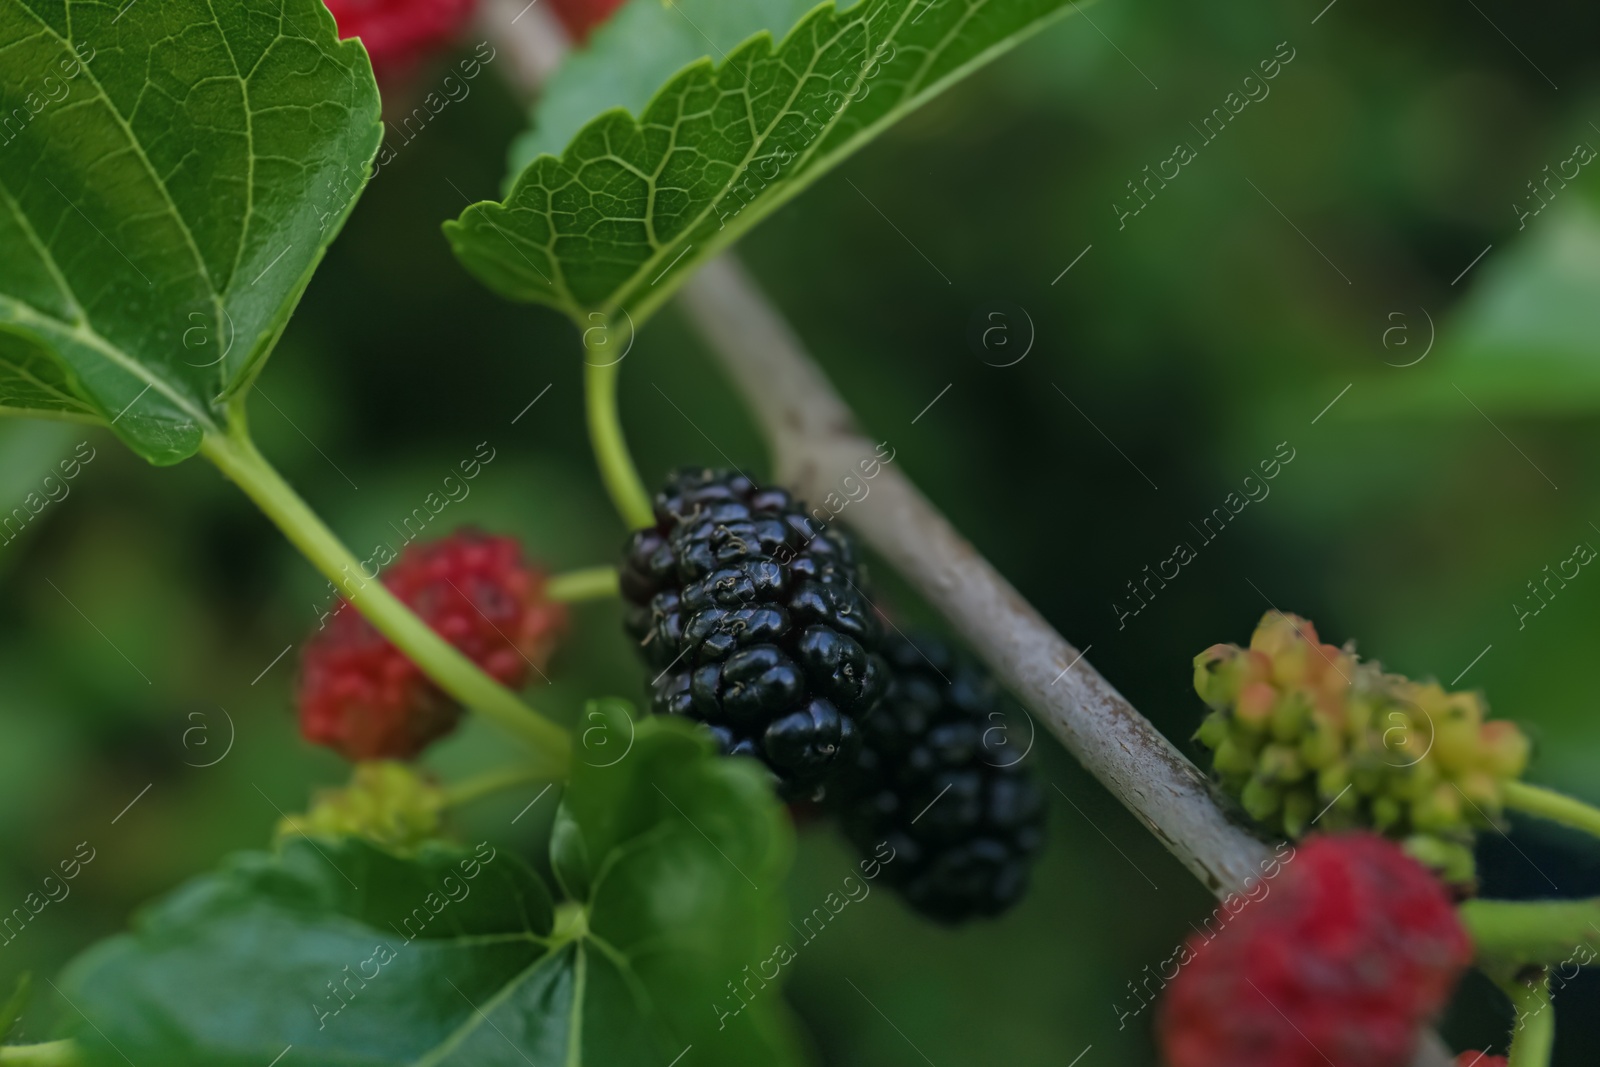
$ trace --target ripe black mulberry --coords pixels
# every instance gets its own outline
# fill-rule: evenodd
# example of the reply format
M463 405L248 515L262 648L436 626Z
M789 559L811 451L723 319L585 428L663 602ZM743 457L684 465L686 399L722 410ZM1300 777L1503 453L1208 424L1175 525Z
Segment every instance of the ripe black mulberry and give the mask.
M936 638L918 634L913 640L893 635L884 644L892 681L883 703L863 725L863 743L852 770L842 775L836 792L838 813L845 833L865 856L885 840L895 851L895 859L884 866L883 875L919 913L948 924L1001 913L1021 899L1043 838L1044 806L1042 793L1024 756L1020 716L1007 716L1002 691L982 667Z
M853 548L843 533L819 525L784 489L759 487L744 475L729 470L689 469L675 473L654 500L656 525L631 536L621 569L621 590L628 607L625 624L653 671L652 706L657 713L682 715L708 724L726 754L755 756L776 773L786 797L813 795L830 774L854 760L862 720L887 689L886 665L876 649L882 640Z

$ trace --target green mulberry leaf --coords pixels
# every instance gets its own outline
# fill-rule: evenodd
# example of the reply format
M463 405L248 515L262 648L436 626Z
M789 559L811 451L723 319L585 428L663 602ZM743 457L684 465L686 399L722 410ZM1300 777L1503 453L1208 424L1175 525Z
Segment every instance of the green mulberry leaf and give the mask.
M521 170L541 154L559 155L571 139L595 116L619 106L635 114L642 113L658 90L683 68L707 55L719 57L763 30L780 39L816 6L817 0L686 0L634 0L621 6L596 32L587 45L570 53L545 83L532 109L530 128L511 145L507 190ZM842 0L837 6L842 10L858 0Z
M773 796L769 773L752 760L722 758L703 729L681 721L651 717L638 724L635 742L626 756L607 766L578 761L563 806L564 833L558 857L569 870L588 856L589 926L645 993L660 1034L656 1063L667 1063L692 1043L696 1063L785 1065L800 1062L778 992L764 978L743 984L780 942L790 940L781 887L793 853L792 828Z
M659 90L638 118L620 108L601 114L579 132L560 156L541 155L524 168L504 202L474 204L444 229L459 259L486 284L508 298L545 303L564 311L585 327L626 317L638 325L676 290L698 263L713 255L900 117L1070 9L1070 0L862 0L845 12L828 3L806 15L778 45L768 33L757 34L716 62L704 58L681 71Z
M0 313L0 411L103 421L146 459L171 464L194 453L203 434L226 423L226 401L248 385L266 358L321 258L363 187L381 135L378 94L365 52L357 42L339 42L332 16L319 0L125 0L121 4L69 0L0 0Z
M196 879L139 915L132 933L95 946L68 968L61 988L89 1022L78 1035L90 1064L135 1062L186 1065L265 1065L292 1043L297 1063L384 1065L418 1062L429 1049L475 1048L479 1018L473 1005L493 1006L507 989L523 988L550 954L554 912L544 883L513 856L485 844L475 852L432 846L405 860L354 837L336 841L300 839L286 843L278 854L253 852L233 856L219 872Z
M695 1064L786 1066L800 1062L775 988L745 1007L726 991L783 936L780 886L793 850L788 825L756 765L719 758L708 738L679 722L642 722L627 756L608 767L578 766L563 803L565 866L583 866L586 898L553 906L546 884L516 857L485 842L470 850L431 844L404 858L357 838L288 839L277 853L243 853L142 912L131 931L91 949L72 964L60 983L86 1064L160 1063L164 1067L261 1067L293 1048L285 1062L305 1067L661 1067L693 1044Z

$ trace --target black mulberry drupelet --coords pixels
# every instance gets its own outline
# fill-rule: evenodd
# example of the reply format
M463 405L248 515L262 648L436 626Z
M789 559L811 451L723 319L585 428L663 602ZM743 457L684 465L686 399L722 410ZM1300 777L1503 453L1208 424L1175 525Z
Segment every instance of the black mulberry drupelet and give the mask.
M875 651L880 635L851 545L841 533L821 528L785 490L760 488L740 473L725 470L693 469L676 472L653 501L657 525L631 536L621 570L621 589L628 606L625 624L653 671L652 706L659 713L682 715L707 723L726 753L755 756L775 772L788 796L812 794L825 778L854 759L862 717L876 705L887 686L886 664Z
M934 637L918 635L912 640L891 636L883 645L893 681L883 702L863 726L863 743L854 768L842 774L834 792L842 828L863 855L871 855L881 841L894 848L894 859L883 866L883 875L917 911L946 924L999 914L1021 899L1043 836L1044 804L1040 789L1022 754L1021 717L1006 715L1000 688L981 667Z

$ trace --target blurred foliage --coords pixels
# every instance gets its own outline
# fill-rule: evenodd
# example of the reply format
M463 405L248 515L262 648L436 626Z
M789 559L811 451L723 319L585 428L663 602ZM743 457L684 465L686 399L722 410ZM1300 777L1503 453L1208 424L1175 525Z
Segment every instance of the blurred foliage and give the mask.
M1494 1L1389 6L1109 0L1063 22L899 126L763 225L741 248L876 437L963 530L1164 731L1183 742L1204 711L1190 689L1191 657L1216 641L1242 640L1269 605L1313 617L1323 635L1412 676L1483 691L1496 715L1517 721L1536 741L1530 778L1599 801L1600 730L1586 667L1600 634L1600 583L1582 574L1520 628L1515 603L1581 540L1600 545L1600 471L1590 459L1596 429L1600 180L1588 166L1519 232L1530 189L1584 141L1600 148L1600 83L1590 56L1600 12L1570 4L1536 11ZM317 624L326 586L216 473L197 463L155 471L96 431L0 425L0 483L8 509L82 439L99 457L1 553L0 898L15 906L86 839L99 852L61 900L4 946L4 971L52 975L82 945L123 927L132 907L240 847L260 847L279 818L346 771L297 739L290 709L294 646ZM603 562L624 535L601 493L582 428L578 334L554 313L500 302L456 266L437 228L472 199L495 195L524 115L513 96L487 76L383 167L328 256L251 402L260 444L362 556L483 440L498 451L467 499L438 518L521 534L555 568ZM1119 1030L1116 1009L1209 907L1204 891L1044 734L1035 747L1057 803L1033 895L1003 921L953 932L931 928L879 893L800 954L789 995L828 1064L1071 1063L1151 1064L1147 1010ZM683 462L762 464L758 433L694 337L669 313L641 334L623 373L623 417L648 480ZM1501 895L1600 894L1600 852L1577 837L1518 822L1511 840L1486 834L1478 857L1487 890ZM573 641L529 699L569 719L589 695L643 691L612 604L578 609ZM1124 228L1111 206L1285 40L1296 58ZM549 821L527 791L468 809L462 830L536 852ZM828 830L803 834L789 897L800 912L833 891L853 860ZM1457 1047L1503 1047L1510 1009L1485 983L1471 981L1445 1027ZM1201 547L1197 525L1284 440L1297 451L1270 491ZM1590 1064L1600 1052L1593 976L1564 991L1557 1063ZM1006 369L972 341L1002 304L1027 311L1037 335L1027 359ZM500 760L501 738L475 722L427 760L449 778ZM1120 628L1113 603L1186 538L1199 555ZM45 990L22 1021L22 1037L38 1037L70 1009ZM879 567L885 604L916 622L930 617L903 583Z

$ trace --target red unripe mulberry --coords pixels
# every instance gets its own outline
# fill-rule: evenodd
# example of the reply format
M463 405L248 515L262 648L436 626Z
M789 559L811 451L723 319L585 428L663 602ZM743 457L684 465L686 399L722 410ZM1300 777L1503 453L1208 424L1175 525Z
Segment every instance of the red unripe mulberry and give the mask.
M1442 1008L1473 952L1444 886L1397 845L1370 833L1312 837L1299 847L1265 895L1245 907L1209 938L1198 933L1188 941L1182 968L1165 993L1158 1022L1159 1041L1168 1067L1404 1067L1410 1062L1422 1027Z
M477 0L325 0L337 23L341 38L359 37L367 50L376 71L380 74L406 69L431 54L449 46L475 9Z
M545 572L526 564L516 540L461 530L447 538L409 546L383 576L383 584L440 635L500 683L517 689L534 670L542 671L566 625L565 607L544 598ZM351 760L414 758L428 743L453 731L463 710L349 604L342 600L324 629L313 635L303 650L297 703L303 737L335 749Z

